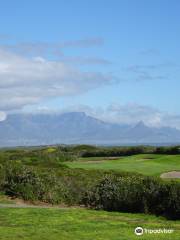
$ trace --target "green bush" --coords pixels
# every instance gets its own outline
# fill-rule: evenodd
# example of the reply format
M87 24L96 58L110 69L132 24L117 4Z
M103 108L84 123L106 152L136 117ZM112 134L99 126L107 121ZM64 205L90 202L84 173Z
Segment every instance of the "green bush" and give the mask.
M5 167L5 179L3 183L3 189L6 194L13 197L17 197L26 200L36 201L37 200L49 203L56 204L61 202L65 202L66 197L67 193L67 188L57 177L54 171L52 170L41 172L43 171L38 171L31 167L25 166L21 164L16 163L12 163Z
M133 147L99 147L95 149L87 149L80 152L80 156L83 157L113 157L124 156L128 156L136 154L146 153L149 152L149 153L153 151L152 150L150 147L139 146L135 147L131 146Z
M170 146L168 147L157 147L154 151L155 154L170 154L171 155L176 154L180 154L180 146Z
M5 173L4 168L2 164L0 164L0 192L3 190L5 182Z
M26 149L4 150L0 152L0 190L11 196L33 201L41 201L53 204L63 203L71 205L76 205L83 204L98 209L102 209L110 211L138 212L149 213L165 216L172 219L180 219L180 184L175 182L168 182L162 181L157 178L150 177L146 177L142 175L133 173L125 173L114 171L93 170L71 169L65 166L63 162L74 160L74 156L87 156L88 153L92 156L111 156L130 155L150 151L156 153L160 153L176 154L179 148L175 147L151 148L142 146L136 147L96 147L83 145L81 146L59 147L48 147L33 149Z
M5 178L4 185L3 187L6 194L15 197L20 197L24 199L25 200L36 200L41 197L42 191L42 185L41 180L36 172L29 168L20 164L14 163L6 165L5 168Z
M170 184L169 183L168 188L167 203L165 207L164 205L165 210L165 214L168 218L173 219L180 219L180 187L179 183L174 182L176 183Z
M175 183L165 183L157 179L152 178L148 177L135 176L121 177L107 176L99 183L94 187L88 191L86 193L83 199L83 203L87 206L92 207L98 209L103 209L109 211L137 212L148 213L152 213L158 215L162 215L168 218L175 219L180 219L180 185Z
M98 170L95 177L94 172L81 170L74 170L66 168L59 168L59 170L55 169L40 168L22 165L22 163L12 162L3 166L3 172L2 176L3 178L2 185L2 189L8 196L14 197L21 198L25 200L35 201L37 200L53 204L64 203L72 205L80 202L82 197L88 186L92 186L93 182L96 182L98 178L104 173L100 174Z

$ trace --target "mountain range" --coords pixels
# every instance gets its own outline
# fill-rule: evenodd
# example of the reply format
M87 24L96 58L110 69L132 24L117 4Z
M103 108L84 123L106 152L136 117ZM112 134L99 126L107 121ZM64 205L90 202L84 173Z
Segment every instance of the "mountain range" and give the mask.
M31 146L36 145L59 144L83 144L81 143L90 144L111 145L138 144L154 144L179 143L180 141L180 130L175 128L167 127L156 128L147 126L144 122L139 122L136 124L120 124L108 123L87 115L83 112L68 112L70 113L54 114L12 114L8 116L6 120L0 122L0 147L9 146Z

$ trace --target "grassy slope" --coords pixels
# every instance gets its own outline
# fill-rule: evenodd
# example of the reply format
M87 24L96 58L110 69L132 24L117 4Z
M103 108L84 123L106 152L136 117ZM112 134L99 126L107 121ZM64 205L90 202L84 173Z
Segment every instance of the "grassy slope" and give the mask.
M138 154L140 155L135 155L127 157L122 157L117 160L104 160L103 162L103 158L99 158L99 162L97 158L86 158L82 159L82 158L77 162L71 162L67 163L68 166L74 168L83 168L88 169L92 168L99 169L104 169L106 170L111 169L125 171L129 171L141 173L147 175L153 175L157 176L164 172L175 170L180 170L180 155L166 155Z
M164 220L163 218L159 218L142 214L113 213L101 211L97 211L81 209L45 209L37 208L39 209L15 208L0 208L0 240L16 240L20 239L25 240L88 240L119 240L149 239L158 240L156 239L171 240L176 240L180 239L180 221L177 222ZM134 229L138 226L152 229L157 228L170 228L176 230L171 234L161 234L155 235L145 234L144 236L138 237L134 234Z

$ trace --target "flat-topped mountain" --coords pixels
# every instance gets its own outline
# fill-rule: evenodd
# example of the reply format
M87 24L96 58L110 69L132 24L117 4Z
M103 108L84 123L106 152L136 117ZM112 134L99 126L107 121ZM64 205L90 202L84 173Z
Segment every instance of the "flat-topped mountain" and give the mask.
M34 145L53 144L76 144L80 143L99 144L127 144L164 143L175 143L180 142L180 131L174 128L166 127L158 128L146 126L144 122L139 122L135 125L107 123L98 119L88 116L82 112L68 112L70 113L54 114L10 114L5 121L0 122L0 146Z

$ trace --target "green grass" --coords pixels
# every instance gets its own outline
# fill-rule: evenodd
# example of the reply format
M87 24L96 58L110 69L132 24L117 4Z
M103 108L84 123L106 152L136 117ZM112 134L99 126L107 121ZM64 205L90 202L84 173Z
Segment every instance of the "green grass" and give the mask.
M163 240L176 240L180 239L180 221L168 221L158 217L141 214L113 213L103 211L99 211L80 209L55 209L51 208L47 209L39 208L0 208L0 240L20 240L18 239L26 240L131 240L138 239L147 240L151 239L156 240L162 239ZM161 228L174 229L174 233L170 234L145 234L139 237L134 234L134 229L138 226L151 229L157 229Z
M137 155L130 156L124 157L120 157L119 159L111 160L103 159L102 157L98 159L97 157L95 158L80 158L79 161L69 162L67 164L69 167L74 168L94 169L115 170L133 172L137 172L146 175L150 175L159 176L161 173L170 171L175 170L180 170L180 155L166 155L144 154L139 154Z
M10 204L15 203L15 201L11 199L4 195L5 194L0 192L0 204Z

